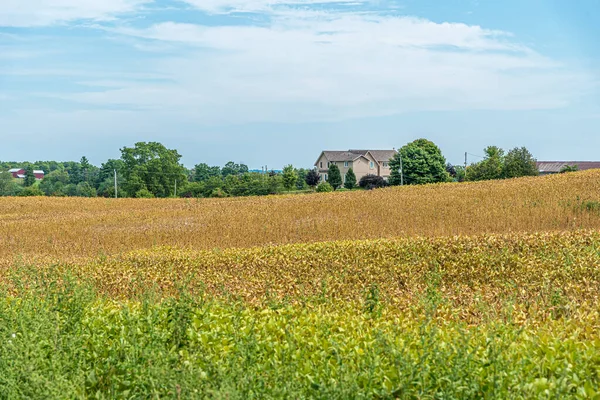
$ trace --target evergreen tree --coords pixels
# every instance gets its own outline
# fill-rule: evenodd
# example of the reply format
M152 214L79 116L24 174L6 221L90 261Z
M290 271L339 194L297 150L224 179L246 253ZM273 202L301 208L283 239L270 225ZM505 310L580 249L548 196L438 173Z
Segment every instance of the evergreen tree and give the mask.
M24 181L23 183L25 187L29 187L33 185L36 181L36 179L33 170L33 166L30 165L26 167L25 172L25 176Z
M329 166L328 175L328 181L334 190L337 190L342 184L342 180L341 173L338 166L334 164L333 164Z
M348 172L346 174L344 185L345 188L350 190L354 189L357 185L357 180L352 168L349 168Z

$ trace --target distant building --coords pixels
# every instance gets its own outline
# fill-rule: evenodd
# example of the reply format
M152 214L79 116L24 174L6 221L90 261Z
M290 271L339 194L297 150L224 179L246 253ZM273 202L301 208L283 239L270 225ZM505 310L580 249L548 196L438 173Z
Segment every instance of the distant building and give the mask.
M567 166L577 166L578 171L593 169L600 169L600 162L592 161L539 161L536 163L540 175L546 175L560 173L563 168Z
M9 173L11 173L13 177L19 179L23 179L25 178L26 170L23 168L14 168L9 170ZM35 177L38 181L43 179L45 175L44 171L40 170L34 170L33 172Z
M351 167L358 181L364 176L370 174L380 176L387 180L391 173L389 166L389 161L397 153L396 150L350 150L346 151L322 151L315 164L322 181L326 181L329 167L334 164L339 167L342 177L343 182L345 182L345 175Z

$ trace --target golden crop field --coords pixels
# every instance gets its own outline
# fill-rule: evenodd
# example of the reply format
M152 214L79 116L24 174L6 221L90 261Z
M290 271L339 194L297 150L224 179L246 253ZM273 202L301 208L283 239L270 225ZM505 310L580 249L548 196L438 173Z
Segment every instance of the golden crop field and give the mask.
M0 198L0 341L0 398L240 398L511 399L568 398L600 400L600 170L554 176L491 182L392 188L382 190L260 198L147 200L125 199Z
M531 232L600 228L600 212L581 211L587 201L600 201L600 170L578 173L503 181L391 188L382 190L323 194L221 199L147 199L0 198L0 260L11 260L16 256L54 256L62 259L76 256L93 257L164 245L195 249L208 249L341 240L389 238L407 236L446 236L488 233Z

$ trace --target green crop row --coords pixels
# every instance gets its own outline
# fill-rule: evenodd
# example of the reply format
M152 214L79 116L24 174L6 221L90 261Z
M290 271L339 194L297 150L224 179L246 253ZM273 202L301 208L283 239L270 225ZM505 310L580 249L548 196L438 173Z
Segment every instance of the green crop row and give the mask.
M0 303L0 399L93 398L221 398L225 399L280 398L410 398L417 399L452 398L469 399L492 398L567 398L600 399L600 340L597 334L600 319L597 311L577 320L560 318L527 325L493 321L471 326L459 322L433 319L427 314L398 312L378 303L377 293L368 293L360 307L353 303L323 303L251 307L244 303L184 294L162 300L118 301L104 297L76 284L51 283L17 298L6 296Z

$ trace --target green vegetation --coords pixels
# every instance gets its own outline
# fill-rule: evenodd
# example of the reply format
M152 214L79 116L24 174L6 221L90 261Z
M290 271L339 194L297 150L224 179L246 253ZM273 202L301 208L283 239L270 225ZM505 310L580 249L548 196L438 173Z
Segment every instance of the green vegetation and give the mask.
M356 176L352 168L349 168L347 173L345 177L344 188L351 190L357 187L357 181Z
M512 149L506 155L503 149L495 146L489 146L484 150L485 154L485 158L480 162L472 164L467 170L466 179L472 181L477 181L515 178L526 176L537 176L539 172L536 165L536 160L525 147Z
M446 182L450 179L446 169L446 160L443 156L440 149L431 141L424 139L418 139L402 147L396 155L390 160L389 164L392 174L388 182L392 185L400 185L401 181L399 172L402 166L404 180L404 184L422 184L442 182Z
M338 166L335 164L329 165L327 181L331 186L333 190L337 190L338 188L342 186L342 178L341 173Z
M367 291L361 304L337 304L329 300L325 286L321 297L306 300L302 306L292 306L278 300L252 307L236 301L223 301L200 294L191 297L182 291L179 296L156 301L151 295L136 301L116 301L97 295L88 287L71 283L67 277L57 281L38 280L39 285L17 298L5 295L0 302L0 338L0 399L63 398L221 398L236 399L259 398L479 398L598 398L600 357L592 320L583 325L569 319L557 319L522 325L511 323L510 303L506 305L506 322L488 321L472 326L463 323L438 320L435 310L443 299L434 281L423 296L420 311L399 313L381 303L375 285Z

